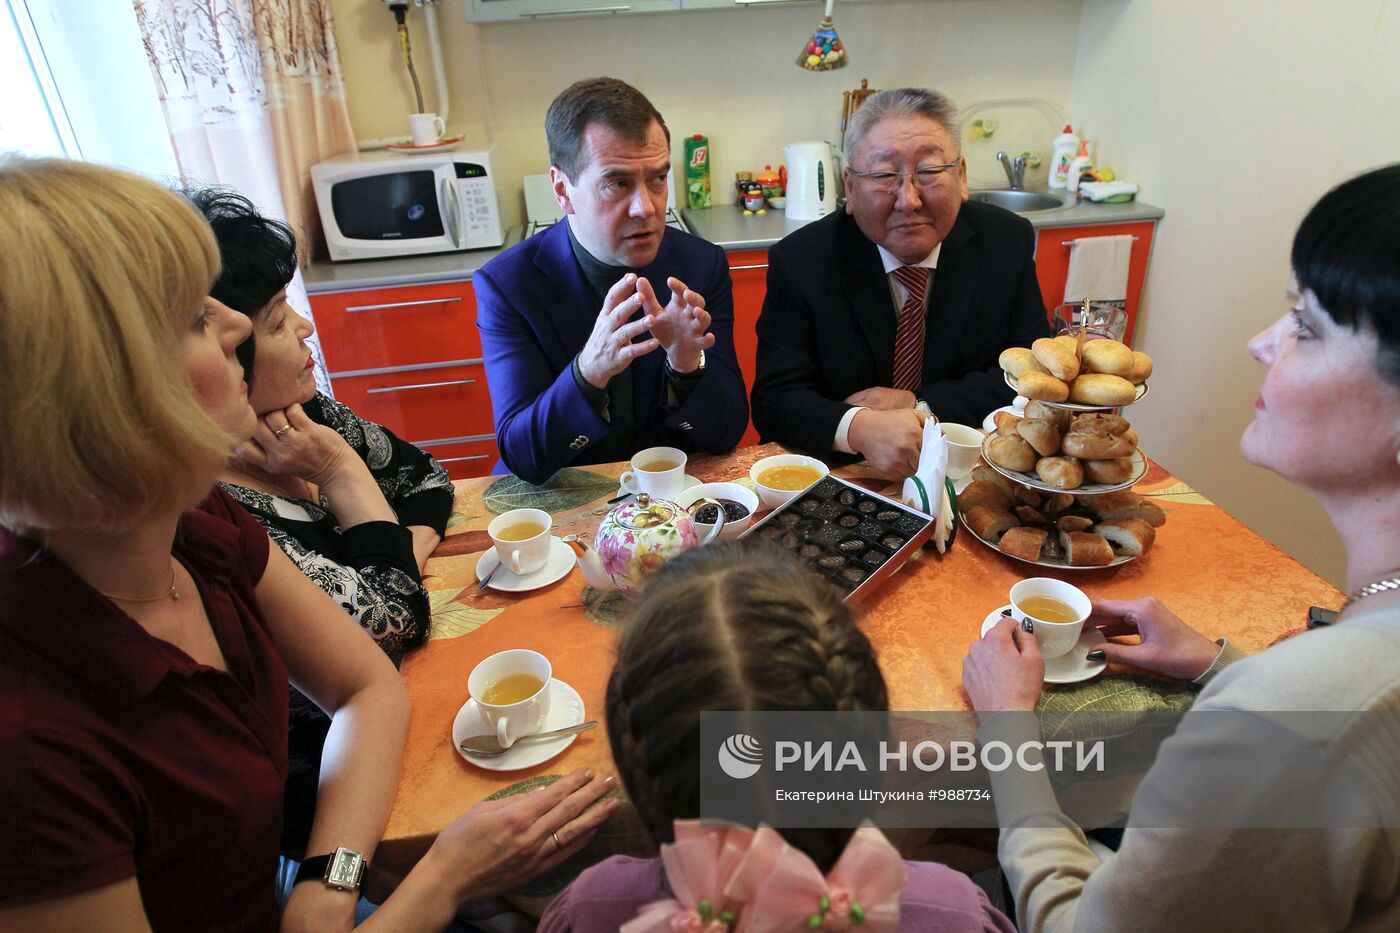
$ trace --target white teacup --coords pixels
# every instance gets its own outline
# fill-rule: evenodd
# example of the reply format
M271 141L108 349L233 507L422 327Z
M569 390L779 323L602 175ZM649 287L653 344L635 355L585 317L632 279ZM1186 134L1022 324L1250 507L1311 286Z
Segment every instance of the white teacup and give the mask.
M620 485L623 491L630 494L645 493L654 499L675 500L684 488L685 467L687 462L686 454L677 448L667 447L653 447L641 451L633 456L630 462L631 469L623 473L620 478ZM665 469L654 469L658 466L665 466Z
M968 476L979 461L984 436L980 430L966 425L946 422L940 422L940 427L948 442L948 455L947 474L950 479L958 480Z
M552 544L552 520L549 513L535 508L513 509L496 517L488 526L487 531L496 548L499 560L518 577L536 572L542 568L549 557ZM520 537L526 531L533 532L525 537Z
M1084 623L1091 611L1091 601L1085 593L1073 585L1054 578L1037 577L1021 580L1010 589L1012 617L1025 628L1028 616L1022 607L1030 597L1041 596L1051 597L1067 606L1076 616L1073 622L1048 622L1034 616L1029 616L1029 621L1042 656L1047 659L1057 658L1069 652L1079 640Z
M538 652L524 649L511 649L494 654L479 662L469 675L468 688L487 727L493 730L502 745L508 747L522 737L540 731L549 712L552 667L548 659ZM512 677L532 677L542 685L534 693L510 703L493 703L486 700L503 681Z
M414 145L419 146L432 145L441 140L446 133L444 120L434 113L417 113L409 115L410 134Z

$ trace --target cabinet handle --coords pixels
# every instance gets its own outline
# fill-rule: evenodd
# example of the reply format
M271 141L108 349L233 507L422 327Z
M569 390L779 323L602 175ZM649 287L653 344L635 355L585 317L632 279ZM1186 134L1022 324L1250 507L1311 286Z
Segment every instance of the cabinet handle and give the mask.
M580 15L598 13L616 13L625 12L631 9L631 5L619 5L615 6L586 7L531 13L522 13L521 18L545 18L557 16Z
M734 4L742 6L755 5L769 5L774 4L798 2L798 0L733 0Z
M367 394L377 394L409 390L443 387L458 385L468 385L475 384L477 380L473 379L464 379L439 382L371 388L367 390Z
M414 307L428 305L454 303L463 300L459 297L446 297L438 299L422 300L347 307L346 312L351 313L379 310Z
M766 264L757 264L733 266L730 267L730 271L738 271L758 269L765 269L770 266Z
M1067 247L1073 247L1079 241L1075 240L1070 240L1068 241L1062 241L1060 246ZM1139 240L1138 236L1134 235L1130 238L1135 242ZM1093 238L1084 238L1088 240Z
M474 455L450 458L435 458L439 464L490 459L490 455L483 454Z

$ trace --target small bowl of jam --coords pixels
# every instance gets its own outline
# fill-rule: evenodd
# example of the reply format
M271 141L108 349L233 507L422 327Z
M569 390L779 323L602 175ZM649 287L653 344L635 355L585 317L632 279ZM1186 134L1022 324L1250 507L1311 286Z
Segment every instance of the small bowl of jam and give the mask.
M736 483L701 483L683 491L676 500L691 516L702 539L718 520L718 508L723 507L725 514L725 524L719 537L724 539L737 537L752 524L754 515L759 507L759 498L754 491Z

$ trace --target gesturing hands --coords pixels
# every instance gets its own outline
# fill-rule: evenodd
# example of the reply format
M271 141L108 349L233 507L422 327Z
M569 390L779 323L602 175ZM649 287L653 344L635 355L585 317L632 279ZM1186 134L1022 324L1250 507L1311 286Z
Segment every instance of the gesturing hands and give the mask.
M660 342L654 337L634 343L634 339L647 331L653 325L653 315L647 314L638 320L628 323L629 318L644 306L644 297L638 286L638 276L629 272L609 289L590 336L578 356L579 369L586 381L598 389L606 388L610 380L629 366L632 360L656 349ZM646 295L651 295L649 284Z
M671 369L679 374L693 372L699 365L701 352L714 344L715 336L707 332L712 319L705 309L705 299L674 276L666 280L672 296L666 308L661 308L649 281L642 279L637 283L637 289L652 320L651 333L666 351Z

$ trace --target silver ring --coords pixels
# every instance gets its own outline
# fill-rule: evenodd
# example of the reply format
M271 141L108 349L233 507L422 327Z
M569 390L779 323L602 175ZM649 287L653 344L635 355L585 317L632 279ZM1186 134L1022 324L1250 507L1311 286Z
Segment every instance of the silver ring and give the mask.
M550 833L556 845L556 849L562 849L562 844L559 839L556 832Z
M289 422L274 432L274 437L279 439L287 432L295 430L293 426Z

